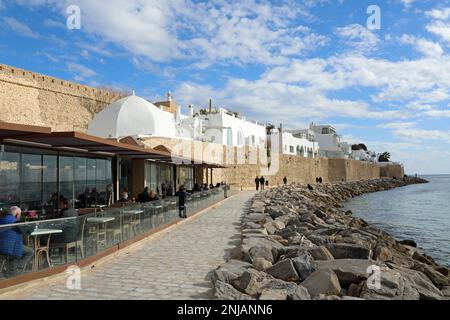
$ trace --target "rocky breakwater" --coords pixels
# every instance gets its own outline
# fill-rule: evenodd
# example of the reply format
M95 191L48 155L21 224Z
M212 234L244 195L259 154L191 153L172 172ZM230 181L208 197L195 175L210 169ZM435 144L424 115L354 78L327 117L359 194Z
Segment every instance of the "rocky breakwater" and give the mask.
M218 299L319 300L384 299L388 300L401 299L405 300L448 299L450 295L449 278L449 269L438 265L433 259L420 251L412 240L399 242L387 233L371 226L363 220L352 217L352 212L342 210L342 203L350 198L366 193L392 189L414 183L427 182L417 178L408 178L401 180L388 179L345 183L312 185L313 191L305 185L289 185L260 192L253 199L250 210L244 217L242 223L242 243L231 253L233 258L212 272L212 279L214 286L214 297Z

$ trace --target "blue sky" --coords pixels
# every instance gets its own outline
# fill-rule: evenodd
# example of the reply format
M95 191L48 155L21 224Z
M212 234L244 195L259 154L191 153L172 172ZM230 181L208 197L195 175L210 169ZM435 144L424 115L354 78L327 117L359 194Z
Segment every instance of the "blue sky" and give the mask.
M408 173L450 173L450 0L388 0L382 1L346 0L212 1L178 0L165 1L157 0L69 0L0 0L0 62L42 73L95 86L127 91L135 90L137 94L153 101L161 99L169 89L181 105L205 106L212 97L214 105L240 112L252 119L280 124L292 129L305 127L311 122L333 124L349 142L363 142L378 152L390 151L393 159L404 163ZM66 25L68 5L77 4L81 11L81 30L69 30ZM367 28L368 5L378 5L381 11L381 29L372 31Z

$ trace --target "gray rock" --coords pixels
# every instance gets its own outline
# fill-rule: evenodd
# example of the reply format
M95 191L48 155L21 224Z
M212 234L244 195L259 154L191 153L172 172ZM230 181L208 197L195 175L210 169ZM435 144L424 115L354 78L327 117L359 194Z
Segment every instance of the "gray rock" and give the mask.
M409 246L416 248L417 246L416 242L414 240L404 239L406 240L398 241L398 243Z
M293 264L291 260L290 259L286 259L277 263L268 269L267 268L267 273L273 276L278 279L280 279L286 281L294 281L294 282L299 280L299 277Z
M316 297L320 294L331 295L337 295L340 293L341 289L338 278L334 272L330 270L317 270L309 276L306 280L301 283L302 286L306 288L312 297Z
M218 268L212 272L211 279L214 284L217 281L221 281L227 283L231 282L230 281L239 277L249 268L253 265L246 262L241 261L237 260L229 260Z
M337 259L339 260L325 261L317 261L316 264L318 270L324 270L328 269L334 271L338 278L341 285L346 287L353 283L354 284L358 284L362 281L367 279L371 275L367 273L369 267L375 264L375 262L370 260L352 259Z
M369 259L371 256L371 250L368 248L346 243L334 243L326 245L327 249L328 249L335 259Z
M217 281L214 286L213 293L215 299L220 300L252 300L252 299L249 295L241 293L232 286L230 284L222 282L223 281Z
M412 267L413 270L416 270L421 272L425 274L433 283L434 284L439 287L446 286L449 284L449 281L447 277L446 277L442 274L429 265L419 262L416 261Z
M297 273L301 279L301 280L305 280L307 278L315 271L316 271L316 265L312 258L310 254L306 253L303 254L298 256L294 258L292 258L292 262Z
M315 260L334 260L334 258L333 256L328 249L324 246L320 246L311 250L310 249L310 253Z
M255 260L253 259L262 258L272 263L274 262L274 258L273 257L271 248L259 246L255 246L249 249L249 256L252 262L253 261Z
M261 294L264 289L283 289L287 290L288 296L293 296L297 290L297 286L295 283L283 281L283 280L273 278L273 277L263 272L258 271L253 269L248 269L242 276L232 281L232 285L238 290L256 298Z
M273 264L269 261L263 258L255 258L253 261L253 268L254 268L259 271L264 271L271 267L272 267Z
M265 247L271 250L274 248L284 247L278 242L270 239L263 236L264 237L248 237L244 238L241 244L234 249L231 255L233 259L245 261L251 263L252 261L250 256L249 251L252 247Z
M286 300L288 296L287 290L285 289L274 289L266 288L268 289L263 289L263 290L259 298L259 300Z
M301 285L298 285L295 294L290 298L293 300L311 300L311 297L307 289Z

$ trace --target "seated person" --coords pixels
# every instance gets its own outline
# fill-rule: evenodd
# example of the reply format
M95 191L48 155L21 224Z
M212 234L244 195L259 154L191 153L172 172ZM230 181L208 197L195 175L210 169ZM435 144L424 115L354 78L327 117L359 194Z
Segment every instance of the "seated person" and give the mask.
M212 183L209 185L209 189L214 189L214 185Z
M0 229L0 254L13 258L7 267L7 273L11 276L22 274L26 267L31 260L34 254L33 248L25 246L23 242L23 236L24 232L31 232L31 230L26 230L25 228L14 227L12 228L4 228ZM14 224L20 221L21 217L21 208L14 206L10 208L9 213L0 218L0 225Z
M121 198L117 201L122 203L131 202L131 200L129 198L128 192L124 191L121 194Z
M77 219L71 219L62 222L61 228L63 232L52 236L51 241L53 243L69 243L74 242L78 240L79 227L78 224L81 221ZM73 201L69 201L64 203L64 207L62 209L62 218L70 218L78 216L77 210L73 208ZM41 244L44 239L44 245L48 239L46 237L41 237Z
M150 191L149 196L149 201L155 201L159 200L159 198L157 194L153 191Z
M208 185L205 183L203 186L203 191L205 191L209 190Z
M193 191L201 191L200 187L198 183L195 183L194 186Z
M215 187L218 188L221 186L221 183L217 183Z
M148 202L150 201L149 198L150 189L149 187L145 187L144 191L138 195L137 202L142 203Z

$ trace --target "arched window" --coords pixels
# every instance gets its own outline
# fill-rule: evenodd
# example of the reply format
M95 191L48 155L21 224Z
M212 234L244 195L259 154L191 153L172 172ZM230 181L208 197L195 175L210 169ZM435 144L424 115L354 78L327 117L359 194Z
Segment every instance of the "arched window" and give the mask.
M241 131L238 131L237 140L237 144L238 146L242 146L244 144L243 141L243 135Z
M227 145L229 146L233 146L233 137L232 130L231 128L227 128Z

